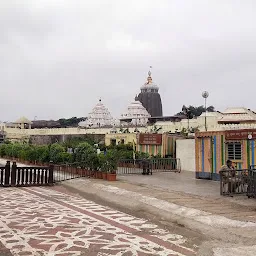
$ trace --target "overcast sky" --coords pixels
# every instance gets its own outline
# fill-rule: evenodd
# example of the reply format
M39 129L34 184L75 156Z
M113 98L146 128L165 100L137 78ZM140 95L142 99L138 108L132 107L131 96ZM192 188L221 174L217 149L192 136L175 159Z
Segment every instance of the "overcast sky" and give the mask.
M0 86L1 90L0 121L12 121L23 115L33 120L36 115L38 119L58 119L63 117L86 116L98 101L99 97L117 119L139 91L141 86L146 80L149 66L153 66L152 73L153 81L159 85L163 104L164 115L172 115L181 110L182 105L203 105L203 100L201 94L204 89L210 92L208 103L221 111L230 106L243 106L256 110L256 14L256 1L248 0L116 0L0 0Z

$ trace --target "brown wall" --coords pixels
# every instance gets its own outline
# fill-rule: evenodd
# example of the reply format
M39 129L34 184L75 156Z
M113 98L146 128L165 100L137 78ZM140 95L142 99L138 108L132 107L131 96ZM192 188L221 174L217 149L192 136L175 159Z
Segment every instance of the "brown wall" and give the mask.
M33 144L39 145L43 145L50 144L58 142L64 142L69 139L72 138L76 138L91 139L96 142L94 143L104 142L105 140L105 135L103 134L86 134L84 135L31 135L30 138L30 142Z

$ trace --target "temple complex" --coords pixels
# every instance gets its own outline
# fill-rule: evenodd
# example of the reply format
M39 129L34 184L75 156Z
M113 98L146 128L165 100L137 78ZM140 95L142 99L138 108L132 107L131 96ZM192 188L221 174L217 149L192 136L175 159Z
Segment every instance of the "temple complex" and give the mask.
M100 99L98 103L96 105L88 115L86 121L81 122L79 123L79 127L91 128L112 127L114 123L114 120L109 111L104 105Z
M159 87L152 81L151 72L150 70L148 73L148 75L147 82L140 88L141 90L140 95L139 93L138 98L139 100L146 109L151 116L152 117L159 117L163 116L162 104L161 97L158 91L159 91Z
M148 122L148 117L149 119L150 115L146 109L139 100L137 96L136 96L134 101L130 103L126 111L121 116L120 121L121 126L146 126Z

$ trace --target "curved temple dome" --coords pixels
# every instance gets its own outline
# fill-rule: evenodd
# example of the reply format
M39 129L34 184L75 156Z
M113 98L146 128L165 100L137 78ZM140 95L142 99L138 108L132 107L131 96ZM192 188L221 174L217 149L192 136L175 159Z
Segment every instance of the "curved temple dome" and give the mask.
M147 82L142 86L141 87L141 92L138 96L138 98L139 100L149 113L152 117L159 117L163 116L162 108L162 104L160 94L158 93L159 89L159 87L152 81L151 72L150 70L148 73L148 75Z
M125 122L125 123L134 125L145 126L147 123L150 116L150 115L147 110L143 107L142 103L139 101L137 96L136 96L134 101L130 103L128 107L126 112L121 115L120 121L123 123Z
M102 103L100 98L100 100L88 115L87 120L79 123L79 126L82 127L91 128L108 127L112 126L114 122L114 120L109 111Z

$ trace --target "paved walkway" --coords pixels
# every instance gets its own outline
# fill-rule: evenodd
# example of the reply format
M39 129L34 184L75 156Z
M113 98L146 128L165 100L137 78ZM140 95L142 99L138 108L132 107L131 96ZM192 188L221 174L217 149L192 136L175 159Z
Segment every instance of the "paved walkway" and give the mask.
M140 186L142 191L147 191L148 195L151 195L160 199L166 200L170 202L179 204L180 205L194 208L234 219L250 221L256 222L256 199L248 199L248 197L244 195L239 195L232 197L228 197L220 196L220 185L218 181L195 179L193 172L184 172L180 173L159 173L152 176L136 175L119 176L119 182L114 185L124 188L125 184L129 184L131 186L135 185L134 188Z
M137 214L144 214L148 218L152 218L164 223L169 224L175 223L184 229L184 236L190 236L186 231L191 230L198 232L203 235L202 243L199 247L198 255L203 256L252 256L256 255L256 199L249 199L245 196L238 196L234 198L219 196L219 183L205 180L194 180L192 173L159 173L152 176L135 175L119 176L117 182L109 182L102 180L84 178L67 181L62 184L69 189L81 194L86 197L91 197L96 200L100 200L108 205L112 204L115 207L121 207L125 211L133 212Z
M154 224L147 221L95 203L78 196L71 194L59 186L48 188L2 188L0 191L0 240L5 247L1 250L9 249L12 255L27 256L35 256L39 255L52 256L71 256L82 255L99 256L122 255L127 256L160 255L175 255L179 256L192 255L196 255L195 249L197 246L188 242L186 237L163 229ZM5 255L4 251L0 251L0 255Z

